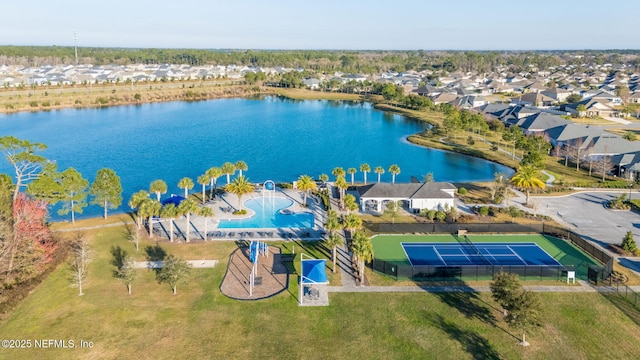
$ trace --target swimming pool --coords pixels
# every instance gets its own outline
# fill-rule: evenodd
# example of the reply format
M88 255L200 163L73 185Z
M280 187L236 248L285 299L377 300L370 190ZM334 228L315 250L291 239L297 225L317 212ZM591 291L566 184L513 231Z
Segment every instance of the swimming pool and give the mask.
M260 197L247 200L244 204L245 207L254 211L255 215L249 218L234 220L221 220L219 224L218 228L313 228L314 220L313 214L309 213L291 213L281 212L281 210L289 207L293 204L292 200L282 197Z

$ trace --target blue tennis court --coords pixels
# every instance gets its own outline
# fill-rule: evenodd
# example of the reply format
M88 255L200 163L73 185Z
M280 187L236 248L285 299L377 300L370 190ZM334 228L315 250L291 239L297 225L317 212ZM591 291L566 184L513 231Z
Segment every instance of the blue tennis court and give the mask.
M487 265L522 266L563 266L535 243L467 243L402 243L403 248L412 266L426 265L437 266Z

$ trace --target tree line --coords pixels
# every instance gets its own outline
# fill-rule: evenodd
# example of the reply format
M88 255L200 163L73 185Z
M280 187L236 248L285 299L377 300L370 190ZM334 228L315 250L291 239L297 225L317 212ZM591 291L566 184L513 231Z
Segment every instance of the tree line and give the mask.
M564 64L580 67L584 65L625 64L637 70L640 65L640 50L530 51L396 51L294 50L181 49L100 48L96 47L79 47L78 54L80 63L97 65L116 64L186 64L196 66L212 64L223 65L233 64L267 67L282 66L292 68L300 67L316 72L330 73L337 71L372 74L387 71L431 70L436 72L475 71L480 73L492 71L499 66L505 66L514 71L530 71L530 65L543 69ZM29 66L75 64L75 49L71 46L0 46L0 64Z

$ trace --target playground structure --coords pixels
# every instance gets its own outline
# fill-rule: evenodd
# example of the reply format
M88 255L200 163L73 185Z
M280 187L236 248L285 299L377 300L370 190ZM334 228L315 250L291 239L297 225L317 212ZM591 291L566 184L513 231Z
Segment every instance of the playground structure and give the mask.
M266 242L255 241L251 241L249 248L249 259L252 264L251 271L249 278L249 297L253 296L253 288L256 284L256 279L260 279L258 285L260 285L263 278L257 277L258 269L258 261L260 255L264 256L268 258L269 251L268 250L268 246Z
M262 202L264 207L264 202L265 198L267 198L273 200L274 196L275 196L276 188L275 182L271 180L266 180L263 184L261 191Z

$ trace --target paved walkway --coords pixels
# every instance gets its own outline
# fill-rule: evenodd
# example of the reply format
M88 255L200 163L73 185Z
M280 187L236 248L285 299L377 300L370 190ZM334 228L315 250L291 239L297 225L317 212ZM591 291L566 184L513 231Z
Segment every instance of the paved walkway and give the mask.
M551 174L545 170L543 170L539 171L548 177L546 181L546 186L549 187L553 186L553 182L555 181L555 177Z
M155 269L163 267L163 261L135 261L134 264L134 268L143 269ZM217 264L217 260L186 260L187 263L191 264L193 268L213 268Z
M359 292L367 293L384 292L413 293L418 292L438 293L449 292L490 292L490 286L346 286L327 286L328 292L354 293ZM524 289L535 292L577 293L616 292L615 287L603 286L594 286L578 279L575 285L565 285L553 286L549 285L531 286L524 285ZM631 286L628 288L640 293L640 286Z

